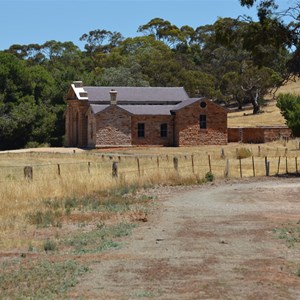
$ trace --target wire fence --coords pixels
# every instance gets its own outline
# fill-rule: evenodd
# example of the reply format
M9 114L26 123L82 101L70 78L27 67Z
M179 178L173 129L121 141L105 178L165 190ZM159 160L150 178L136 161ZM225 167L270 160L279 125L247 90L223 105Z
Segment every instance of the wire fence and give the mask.
M237 178L261 176L269 176L293 173L299 173L298 156L288 155L284 155L274 156L277 154L275 149L274 153L269 152L267 156L251 156L244 158L237 158L229 155L227 156L214 153L210 154L168 155L159 155L155 156L151 155L137 156L108 155L93 157L93 159L79 162L73 161L41 163L15 166L0 166L0 183L11 181L21 181L28 180L33 181L46 180L50 181L66 177L71 177L80 174L88 179L99 176L109 178L114 177L126 179L135 177L140 178L148 176L175 174L182 177L195 175L201 178L205 176L208 172L213 174L217 178Z

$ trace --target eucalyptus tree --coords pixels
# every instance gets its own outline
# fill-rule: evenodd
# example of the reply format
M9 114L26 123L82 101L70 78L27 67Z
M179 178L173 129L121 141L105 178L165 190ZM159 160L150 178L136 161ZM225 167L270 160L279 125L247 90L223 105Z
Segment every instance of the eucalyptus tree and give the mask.
M257 4L257 14L259 21L255 22L250 18L248 18L249 28L251 35L245 45L252 53L258 65L263 64L265 60L270 60L277 53L283 53L286 58L285 64L286 68L285 78L291 74L300 75L300 23L299 19L300 11L300 1L286 1L286 3L289 7L281 10L276 0L240 0L241 5L249 8L256 4Z
M62 134L58 135L59 127L56 126L59 117L60 107L51 103L52 95L55 88L55 81L49 72L43 66L28 66L27 61L18 59L16 56L8 53L0 52L0 129L1 149L7 149L24 147L28 142L45 143L51 143L55 140L58 144Z

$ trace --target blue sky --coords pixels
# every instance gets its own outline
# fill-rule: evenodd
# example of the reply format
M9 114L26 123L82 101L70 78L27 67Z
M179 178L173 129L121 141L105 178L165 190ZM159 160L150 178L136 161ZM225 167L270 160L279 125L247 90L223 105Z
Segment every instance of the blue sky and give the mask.
M139 26L148 23L151 19L159 17L169 21L176 26L188 25L194 28L203 25L214 23L218 17L235 17L245 14L255 16L255 9L249 9L241 7L238 0L0 0L1 15L0 20L0 50L3 50L14 44L27 44L34 43L41 44L50 40L54 40L63 42L70 41L81 47L84 45L79 40L81 35L95 29L103 29L120 32L125 37L133 37L138 35L137 30ZM288 3L289 0L278 2Z

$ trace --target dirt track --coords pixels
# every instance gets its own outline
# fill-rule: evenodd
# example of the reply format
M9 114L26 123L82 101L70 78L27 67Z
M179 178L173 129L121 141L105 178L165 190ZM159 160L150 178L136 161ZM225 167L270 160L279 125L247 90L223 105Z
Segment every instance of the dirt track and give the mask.
M289 249L284 240L279 239L274 232L274 228L282 228L289 223L296 227L300 217L300 178L291 179L265 179L261 181L233 182L202 186L186 191L173 194L171 187L169 196L161 198L148 222L139 226L129 238L124 239L123 248L110 253L104 253L95 259L92 271L82 278L81 283L70 294L71 298L96 299L253 299L300 299L300 278L294 274L300 268L299 243Z

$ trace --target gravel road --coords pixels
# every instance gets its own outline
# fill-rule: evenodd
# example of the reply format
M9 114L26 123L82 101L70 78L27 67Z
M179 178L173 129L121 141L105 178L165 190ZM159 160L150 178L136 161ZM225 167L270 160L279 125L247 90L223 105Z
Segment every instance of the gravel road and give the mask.
M122 248L96 257L91 272L84 276L80 283L70 294L72 298L95 299L261 299L300 299L300 278L295 273L300 268L299 243L289 248L284 240L278 238L273 229L291 226L300 228L297 224L300 218L300 178L265 178L248 181L233 181L209 184L191 188L166 188L162 191L152 190L152 194L159 193L158 202L149 217L148 222L142 224L134 230L131 236L124 239Z

